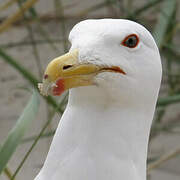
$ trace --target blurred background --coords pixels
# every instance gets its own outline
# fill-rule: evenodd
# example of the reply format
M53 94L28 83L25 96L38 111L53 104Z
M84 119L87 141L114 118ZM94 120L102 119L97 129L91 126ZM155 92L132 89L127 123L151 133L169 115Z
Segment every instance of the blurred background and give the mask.
M43 71L50 60L68 51L69 46L68 35L72 27L77 23L82 20L90 18L126 18L143 24L153 35L159 47L162 59L163 69L163 78L160 95L151 131L148 158L148 178L152 180L180 180L180 10L179 12L180 2L176 0L72 0L0 0L0 180L7 180L13 179L20 180L32 180L40 170L46 157L52 139L56 128L67 101L67 92L58 98L44 98L35 90L37 87L37 82L41 82Z

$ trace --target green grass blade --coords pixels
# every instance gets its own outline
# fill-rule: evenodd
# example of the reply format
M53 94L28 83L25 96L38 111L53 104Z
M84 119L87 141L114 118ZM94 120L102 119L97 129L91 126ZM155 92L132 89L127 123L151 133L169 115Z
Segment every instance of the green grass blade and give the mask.
M8 179L11 179L12 177L12 173L10 169L6 166L3 171L4 171L4 173ZM0 150L2 148L1 144L0 146ZM14 178L14 180L15 180L15 179Z
M179 103L180 101L180 94L176 94L176 95L169 96L164 98L159 98L157 104L157 106L162 106L169 105L175 103Z
M170 57L171 61L173 61L179 64L180 64L180 52L178 52L177 46L174 45L174 46L167 44L163 46L165 47L163 52L165 55Z
M166 34L169 24L171 23L172 17L176 9L176 0L165 0L163 4L163 6L161 10L161 12L159 16L158 21L156 25L154 30L153 35L159 48L161 48L164 42L165 36L166 38Z
M154 7L156 5L162 2L163 1L165 0L151 0L146 3L146 4L139 8L134 11L136 12L132 13L136 16L140 15L141 13L145 12L149 9Z
M40 55L37 48L35 41L35 39L32 27L31 26L28 22L27 24L27 17L26 12L24 12L22 7L23 5L21 1L22 0L18 0L17 4L19 7L19 8L22 12L24 21L25 21L24 23L27 30L28 34L29 37L32 42L32 47L33 53L35 60L36 65L39 73L39 76L42 77L42 69Z
M52 131L42 134L40 138L46 138L54 136L56 130L52 130ZM34 136L28 137L24 139L23 139L21 143L27 143L35 140L37 137L35 134Z
M33 74L32 74L25 68L12 57L8 55L5 51L0 48L0 57L3 57L1 58L0 59L2 59L3 60L9 64L21 74L22 74L24 78L28 80L36 89L37 87L37 83L39 82ZM55 108L61 113L63 113L63 111L58 105L55 100L51 97L50 96L46 97L43 96L43 97L48 103L49 104L53 106L53 108Z
M12 174L10 170L6 167L4 169L4 173L8 179L11 179L12 178Z
M7 49L16 47L25 46L23 47L28 46L32 46L33 42L31 41L16 41L18 42L13 42L1 44L0 45L1 48L6 49L7 47ZM36 40L35 42L37 45L50 43L46 40ZM53 44L56 43L62 43L64 40L64 38L59 39L61 38L57 39L53 39L51 40Z
M29 12L32 16L34 19L37 15L36 12L34 8L35 7L30 7L28 11L29 11ZM24 3L28 1L26 0L16 0L19 1L20 3Z
M30 7L32 8L29 8L29 12L32 17L32 19L36 20L37 24L40 34L47 42L52 48L55 52L58 52L59 51L55 44L53 42L49 35L42 26L40 22L38 13L34 7ZM22 0L25 2L28 0ZM25 23L30 26L28 23L29 22ZM28 20L27 17L26 20ZM25 16L25 11L24 14Z
M12 130L10 131L8 136L4 143L0 149L0 173L3 171L7 164L9 160L15 151L17 147L21 142L22 138L29 127L32 121L35 117L38 111L39 103L39 99L38 95L36 91L34 91L31 99L25 108L23 112L19 118L16 124Z
M2 57L1 59L8 63L9 64L15 69L23 75L23 77L25 77L32 85L37 86L38 81L33 74L32 74L28 71L19 63L13 58L6 53L5 52L5 51L0 48L0 57Z
M46 122L42 128L40 132L36 137L37 138L35 138L33 143L29 149L20 163L18 167L15 171L11 179L11 180L15 180L14 179L22 167L24 163L27 159L34 148L38 142L41 137L44 133L47 128L51 122L55 112L56 112L56 109L54 109L49 118ZM59 105L60 108L65 102L67 96L65 95L63 99L61 101Z
M61 29L62 37L63 37L65 38L63 42L64 53L65 52L69 51L68 50L68 44L66 32L66 22L64 18L64 8L63 8L61 0L54 0L54 3L56 15L58 17L62 17L61 24Z

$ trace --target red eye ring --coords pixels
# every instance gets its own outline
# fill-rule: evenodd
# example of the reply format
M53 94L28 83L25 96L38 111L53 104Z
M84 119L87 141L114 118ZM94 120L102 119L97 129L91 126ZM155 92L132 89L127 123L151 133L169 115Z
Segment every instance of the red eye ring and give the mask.
M122 42L121 44L124 46L128 47L129 48L133 48L137 47L137 46L139 43L139 37L135 34L131 34L126 37L125 38Z

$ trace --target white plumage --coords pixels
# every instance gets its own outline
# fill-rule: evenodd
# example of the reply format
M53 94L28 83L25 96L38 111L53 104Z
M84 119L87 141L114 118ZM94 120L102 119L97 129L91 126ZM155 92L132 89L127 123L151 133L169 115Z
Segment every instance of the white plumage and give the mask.
M43 167L35 180L146 180L146 168L147 150L149 134L159 90L162 72L160 58L158 49L150 33L142 26L134 22L127 20L101 19L103 20L89 20L83 21L76 25L72 30L69 38L72 45L71 50L75 49L79 49L79 62L87 62L104 66L120 66L126 73L126 75L112 72L104 72L97 74L94 78L95 85L91 86L74 88L70 90L69 101L55 135L46 160ZM136 34L139 38L139 44L134 48L129 48L122 45L122 41L130 34Z

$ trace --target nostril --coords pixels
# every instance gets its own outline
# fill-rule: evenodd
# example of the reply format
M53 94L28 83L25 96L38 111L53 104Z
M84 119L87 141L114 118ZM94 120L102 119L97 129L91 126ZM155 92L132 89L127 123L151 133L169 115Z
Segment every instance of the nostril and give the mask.
M63 70L65 70L72 67L72 65L65 65L64 67L63 65Z

